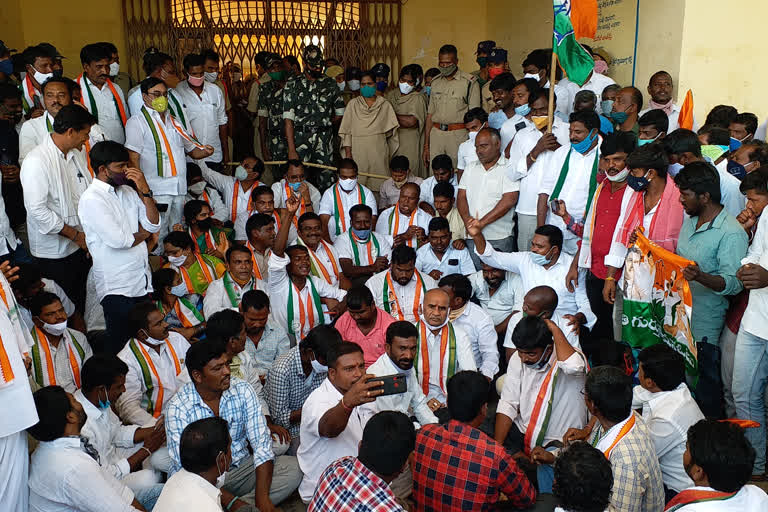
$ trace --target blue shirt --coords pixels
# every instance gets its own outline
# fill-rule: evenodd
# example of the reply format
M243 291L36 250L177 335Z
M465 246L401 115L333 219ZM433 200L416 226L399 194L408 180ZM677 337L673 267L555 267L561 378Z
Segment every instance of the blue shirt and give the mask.
M697 263L702 272L722 277L725 281L725 288L719 292L706 287L699 282L690 282L693 303L691 323L694 339L717 345L723 328L728 304L727 296L736 294L742 290L742 283L735 275L741 264L741 259L746 255L748 240L746 233L737 220L724 209L710 222L704 224L697 229L698 217L685 218L680 232L676 251L679 255Z

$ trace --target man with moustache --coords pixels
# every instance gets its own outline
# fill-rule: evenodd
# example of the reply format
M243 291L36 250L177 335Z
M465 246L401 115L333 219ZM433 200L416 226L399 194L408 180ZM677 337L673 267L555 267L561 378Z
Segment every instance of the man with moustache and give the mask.
M307 248L312 262L311 269L312 275L323 280L329 285L349 287L347 280L342 274L338 253L332 244L323 239L323 234L321 217L313 212L306 212L299 217L297 222L298 232L298 244Z
M431 218L426 212L418 207L420 194L420 186L415 183L406 183L401 187L398 202L394 205L381 212L377 219L375 232L380 234L392 236L394 241L393 246L404 244L415 248L427 240L426 232Z

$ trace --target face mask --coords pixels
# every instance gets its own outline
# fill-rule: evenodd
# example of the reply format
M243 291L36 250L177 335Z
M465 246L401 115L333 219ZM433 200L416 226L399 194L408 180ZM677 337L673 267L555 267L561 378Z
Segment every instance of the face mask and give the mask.
M470 141L474 142L479 132L469 132L468 135Z
M108 174L108 178L107 182L114 187L118 187L123 185L127 185L129 182L127 175L123 173L115 173L113 174Z
M189 192L196 196L198 196L204 192L206 186L206 182L202 181L189 185L188 190Z
M362 86L360 90L363 97L368 98L375 96L376 90L376 88L372 86Z
M327 373L328 369L328 367L319 363L316 359L312 359L314 360L311 360L311 365L314 372L319 374L320 373Z
M602 113L606 114L610 114L611 111L614 103L614 100L604 100L602 101L601 102L601 109Z
M497 77L501 74L505 72L503 68L489 68L488 72L490 80L491 79L492 80Z
M710 158L713 162L722 156L725 152L729 151L729 146L725 145L702 145L701 148L702 156Z
M159 346L165 343L165 340L159 340L148 336L146 340L144 340L144 342L150 345L155 346Z
M172 266L181 267L186 260L186 256L181 255L183 256L168 256L168 259Z
M501 110L499 110L490 113L488 119L488 125L493 128L500 129L501 127L508 119L505 113Z
M427 85L429 86L425 86L424 89L425 94L429 97L431 94L431 86Z
M360 90L361 85L360 84L360 80L350 80L348 81L349 89L352 91L356 91Z
M199 87L203 85L205 81L205 77L200 77L188 76L187 80L188 80L189 84L195 87Z
M377 91L382 92L386 91L387 87L388 87L388 83L383 81L379 81L378 83L377 81L375 86Z
M449 321L449 318L447 314L443 322L439 325L431 325L428 321L425 315L423 313L420 315L422 320L428 327L429 328L434 330L438 329L442 329Z
M53 73L42 73L38 71L35 68L35 71L33 75L38 84L41 85L45 83L49 78L53 77Z
M476 60L476 61L480 68L482 68L486 66L488 62L488 58L486 57L478 57Z
M210 217L203 220L198 220L197 223L199 229L206 232L210 230L212 226L212 220Z
M727 166L727 171L732 175L741 180L747 175L745 167L737 162L728 159Z
M168 107L168 98L163 96L152 99L151 105L152 108L159 113L162 113L166 111Z
M526 73L523 77L523 79L533 79L537 81L538 82L541 80L539 75L538 74L530 73Z
M527 116L530 112L531 111L530 107L526 102L526 104L516 107L515 108L515 113L523 117Z
M234 177L238 180L242 181L246 179L248 175L248 171L241 165L236 168L234 175Z
M396 188L400 189L407 181L407 176L405 179L401 180L394 180L394 177L393 180L394 185L395 183Z
M608 66L606 62L602 60L597 60L594 64L594 72L598 74L603 74L608 70Z
M291 190L295 193L297 193L298 192L300 187L301 187L302 182L297 182L299 183L290 183L288 184Z
M683 165L678 163L673 163L675 164L670 164L668 165L668 169L667 171L669 175L673 178L678 174L683 167Z
M405 95L409 94L414 88L414 87L407 83L401 82L399 85L400 92Z
M309 72L310 77L317 79L321 78L325 75L324 74L322 70L314 69L310 69Z
M234 81L241 81L242 79L242 73L236 72L232 75Z
M352 190L357 184L357 178L353 178L349 179L341 179L339 180L339 184L342 189L343 190L348 192Z
M219 475L216 479L216 483L215 484L218 489L221 489L225 483L227 474L227 471L220 469L219 464L219 459L217 454L216 462L217 468ZM226 469L226 454L225 456L224 466ZM219 452L220 455L224 455L223 452Z
M624 181L627 177L629 173L629 169L625 167L624 169L615 175L605 174L606 179L613 182L619 182Z
M177 297L181 297L185 296L188 292L186 285L183 281L181 283L172 287L170 291L172 295L173 295Z
M440 67L439 69L440 73L443 77L447 77L453 75L457 69L457 65L455 64L451 64L450 66L446 67Z
M597 138L597 134L593 134L595 135L590 135L580 142L573 144L572 142L571 146L573 149L581 154L586 154L589 150L593 143Z
M742 143L742 141L733 137L730 137L730 143L729 147L731 152L735 151L741 147ZM38 83L40 83L39 80Z
M341 92L342 92L345 90L346 86L346 82L340 82L336 84Z
M102 401L99 394L98 404L98 408L102 410L110 409L111 403L109 399L107 389L105 385L104 388L106 398L106 402Z
M610 115L611 119L618 124L623 124L628 118L628 114L625 112L611 112Z
M537 129L540 130L544 128L547 125L548 121L548 116L533 116L532 115L531 120Z
M627 184L634 190L639 192L645 190L648 186L650 182L647 177L648 172L644 177L636 177L632 175L628 176L627 180Z
M547 354L547 349L545 349L540 358L537 362L533 363L524 363L528 368L534 370L539 370L543 369L546 365L548 361L551 356L551 351L548 357Z
M655 141L657 139L655 138L653 139L638 139L638 146L640 147L651 143Z
M218 72L205 72L204 75L204 79L210 83L214 83L218 78Z
M272 80L278 81L282 81L284 77L284 71L276 71L272 72L269 72L268 74Z
M109 65L109 72L110 76L116 76L119 72L119 64L118 62L114 62Z
M7 75L11 75L13 72L13 63L11 59L5 59L7 60L0 61L0 72L1 72Z
M362 241L367 241L370 235L371 231L370 229L363 229L359 230L355 228L351 228L352 233L359 239Z
M546 255L542 255L537 253L531 253L531 259L533 263L542 266L549 264L551 260L551 258L547 256L552 249L545 254Z
M43 330L52 335L57 336L61 336L66 332L67 328L67 321L55 324L43 323Z

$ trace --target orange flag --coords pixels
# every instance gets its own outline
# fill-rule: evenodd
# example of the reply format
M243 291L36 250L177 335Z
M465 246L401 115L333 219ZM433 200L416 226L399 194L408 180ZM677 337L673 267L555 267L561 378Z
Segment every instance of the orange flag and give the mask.
M692 92L689 88L686 94L685 99L680 109L679 117L678 122L679 127L685 129L692 130L693 126L693 106L694 108Z
M598 9L597 0L571 0L571 12L570 16L572 25L574 30L574 35L575 39L586 38L594 39L596 34L598 15Z
M720 420L721 422L725 422L734 424L742 428L756 428L760 426L760 423L751 420L739 419L731 418L733 419L728 419Z

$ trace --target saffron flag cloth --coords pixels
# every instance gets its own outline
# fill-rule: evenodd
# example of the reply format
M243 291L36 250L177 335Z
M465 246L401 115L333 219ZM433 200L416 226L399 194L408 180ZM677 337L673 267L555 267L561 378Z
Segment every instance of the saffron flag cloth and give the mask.
M578 43L577 36L594 38L597 24L597 0L553 0L554 13L553 30L553 51L557 56L561 65L569 80L581 86L588 80L594 68L594 60L589 52Z
M697 350L691 330L692 297L689 284L684 278L682 270L693 262L658 246L639 232L635 245L627 253L622 287L624 296L622 322L622 339L635 349L642 349L662 342L672 347L684 357L688 374L694 377L697 373Z
M693 108L694 108L692 91L689 89L686 94L684 101L680 108L678 119L678 124L680 128L692 130L693 126Z

